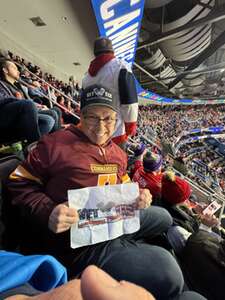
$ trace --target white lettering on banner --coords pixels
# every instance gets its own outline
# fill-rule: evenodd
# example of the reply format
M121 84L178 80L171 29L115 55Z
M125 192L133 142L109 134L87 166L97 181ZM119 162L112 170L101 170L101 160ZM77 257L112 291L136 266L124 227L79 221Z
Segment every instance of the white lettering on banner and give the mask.
M130 5L132 6L138 3L139 2L141 1L139 0L130 0Z
M132 36L128 38L124 40L123 40L120 42L115 44L112 42L114 50L116 49L116 50L120 49L118 48L125 44L129 42L134 41L136 44L136 36Z
M132 68L132 62L131 62L127 64L127 66L131 72ZM134 56L132 54L132 57L130 59Z
M114 49L115 55L118 55L130 49L134 48L136 41L134 41L127 43L128 44L122 46L117 49Z
M141 11L142 10L138 9L130 13L126 14L125 15L115 19L107 22L104 24L104 28L107 29L111 27L113 27L112 28L106 31L106 35L108 36L115 32L130 22L136 18L140 15Z
M103 20L106 20L114 16L115 14L114 9L109 10L111 9L110 8L120 2L122 0L108 0L106 1L101 5L100 10L101 16Z
M139 23L137 22L134 24L133 24L119 32L113 35L109 36L109 37L112 41L114 43L121 42L119 41L123 40L132 35L136 35L137 34L137 30Z
M117 57L124 60L128 60L132 59L132 58L134 54L134 49L130 49L132 50L128 50L123 53L119 54Z

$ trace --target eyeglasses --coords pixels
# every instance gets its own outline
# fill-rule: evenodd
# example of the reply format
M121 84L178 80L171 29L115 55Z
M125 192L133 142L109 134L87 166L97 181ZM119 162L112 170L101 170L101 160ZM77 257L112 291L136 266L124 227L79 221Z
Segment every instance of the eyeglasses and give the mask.
M94 116L90 116L86 115L88 116L84 116L85 122L88 124L92 125L96 125L102 121L104 122L104 124L108 125L112 125L114 122L115 124L116 118L114 118L110 116L109 116L105 118L99 118Z

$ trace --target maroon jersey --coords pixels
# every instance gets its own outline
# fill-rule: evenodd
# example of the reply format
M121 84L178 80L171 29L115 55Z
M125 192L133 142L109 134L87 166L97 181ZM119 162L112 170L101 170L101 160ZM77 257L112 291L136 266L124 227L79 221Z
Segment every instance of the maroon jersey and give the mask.
M32 216L37 218L39 222L46 225L50 214L54 207L59 204L67 201L67 191L70 189L75 189L99 185L124 183L129 181L128 175L126 175L127 161L126 154L115 144L111 141L103 147L91 143L87 137L76 126L71 126L66 130L62 130L50 135L46 136L38 143L36 148L30 153L26 161L24 162L11 174L9 186L13 197L13 203L16 205L29 207Z

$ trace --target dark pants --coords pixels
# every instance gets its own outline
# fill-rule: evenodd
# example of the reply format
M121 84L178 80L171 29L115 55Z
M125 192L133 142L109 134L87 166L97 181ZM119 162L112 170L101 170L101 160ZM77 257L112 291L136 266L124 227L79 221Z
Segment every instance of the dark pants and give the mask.
M5 142L10 141L16 139L26 139L29 143L34 141L39 140L41 134L40 133L38 123L38 119L37 110L34 103L28 100L19 100L14 102L8 103L0 107L0 140Z
M41 292L37 290L28 283L21 286L16 287L7 291L0 293L0 300L2 300L6 299L6 298L11 296L18 295L34 296L40 294ZM46 273L46 277L48 277L48 273Z
M172 218L165 209L157 207L152 207L141 211L141 227L139 231L133 234L125 235L121 237L107 242L94 245L90 247L85 247L84 251L79 257L74 264L75 273L71 272L76 276L84 270L86 266L93 264L98 266L107 272L117 280L125 280L139 285L147 289L155 296L157 300L182 299L182 292L184 283L182 273L174 257L166 250L160 247L147 244L144 239L149 239L167 231L172 224ZM187 293L184 299L196 300L201 298L194 298L192 294L188 297Z
M72 115L68 113L62 112L62 117L65 124L73 124L75 125L79 123L79 119Z

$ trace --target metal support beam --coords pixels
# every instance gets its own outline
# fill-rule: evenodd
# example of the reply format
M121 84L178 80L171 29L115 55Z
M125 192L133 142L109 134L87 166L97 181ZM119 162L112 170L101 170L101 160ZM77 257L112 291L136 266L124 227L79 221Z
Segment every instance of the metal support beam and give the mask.
M151 74L138 64L137 64L135 61L133 65L143 72L150 77L159 83L165 88L168 90L168 86L163 83L163 82L158 80L156 77Z
M222 46L225 44L225 31L224 31L198 56L197 57L185 70L185 72L194 70L196 68L201 64L216 51ZM181 74L177 76L176 79L169 84L169 89L173 88L173 87L185 77L185 74Z
M219 7L205 17L202 18L186 24L170 31L169 31L162 33L158 33L152 38L140 44L137 48L137 50L139 50L148 46L154 45L166 40L170 39L174 37L182 31L184 30L191 29L201 26L208 25L212 24L219 21L223 19L225 19L225 4Z
M162 7L162 11L161 26L161 33L165 32L164 31L164 27L165 15L165 6Z
M209 4L204 3L200 0L196 0L194 1L196 5L199 5L205 8L212 9L213 7Z
M200 69L202 70L197 70L185 71L177 73L177 75L173 76L172 76L161 78L162 81L170 79L174 79L178 76L182 74L186 75L184 76L195 74L206 74L214 72L222 72L220 71L225 70L225 63L221 63L213 65L212 65L206 68ZM142 84L153 83L156 81L143 81L145 82L139 82ZM190 78L185 78L188 80L190 80ZM157 83L159 80L161 79L157 79Z

